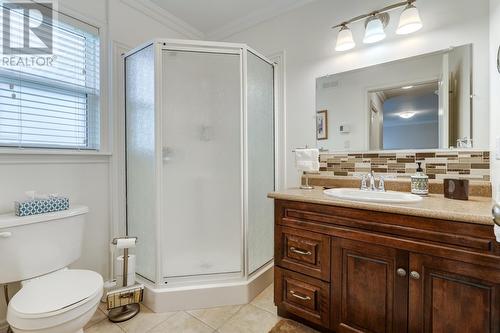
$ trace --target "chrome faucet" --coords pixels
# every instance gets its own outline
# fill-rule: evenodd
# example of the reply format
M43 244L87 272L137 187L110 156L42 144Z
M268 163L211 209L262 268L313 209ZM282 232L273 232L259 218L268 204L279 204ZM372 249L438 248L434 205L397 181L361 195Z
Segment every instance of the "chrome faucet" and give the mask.
M375 180L375 178L373 170L368 174L369 184L370 182L369 189L371 191L376 191Z
M367 176L365 175L363 175L361 179L361 184L360 189L364 191L367 191L368 190L367 183Z
M377 189L376 184L376 179L373 170L371 172L366 175L363 175L362 177L360 189L364 191L376 191L385 192L385 182L384 177L380 177L378 187ZM367 182L369 181L369 187L367 183Z
M379 179L378 191L383 192L385 192L385 180L383 176L382 175Z

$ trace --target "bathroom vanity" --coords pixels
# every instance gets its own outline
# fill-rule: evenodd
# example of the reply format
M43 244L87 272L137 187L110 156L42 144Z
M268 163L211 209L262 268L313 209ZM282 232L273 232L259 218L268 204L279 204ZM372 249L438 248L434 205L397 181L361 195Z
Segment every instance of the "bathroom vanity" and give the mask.
M491 216L491 198L474 197L467 201L453 201L434 194L417 203L407 204L386 204L337 200L323 194L322 187L311 191L294 189L269 194L275 201L275 301L280 316L300 321L325 332L412 332L460 332L487 333L500 332L500 244L495 241Z

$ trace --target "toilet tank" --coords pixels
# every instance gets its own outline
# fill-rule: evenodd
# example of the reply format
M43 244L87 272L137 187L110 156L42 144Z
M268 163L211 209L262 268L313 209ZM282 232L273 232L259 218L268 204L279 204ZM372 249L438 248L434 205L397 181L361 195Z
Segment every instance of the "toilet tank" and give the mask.
M22 217L17 217L13 213L0 215L0 284L24 280L39 276L65 267L77 260L81 253L85 217L88 212L88 208L84 206L73 206L68 210Z

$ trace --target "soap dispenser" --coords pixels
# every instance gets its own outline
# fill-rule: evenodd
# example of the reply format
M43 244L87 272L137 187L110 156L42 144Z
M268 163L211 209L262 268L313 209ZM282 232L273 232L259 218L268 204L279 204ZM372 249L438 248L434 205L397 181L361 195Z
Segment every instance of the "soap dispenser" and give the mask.
M411 176L411 193L419 195L428 195L429 191L429 178L423 171L423 170L421 166L422 162L417 162L418 166L417 171L415 175Z

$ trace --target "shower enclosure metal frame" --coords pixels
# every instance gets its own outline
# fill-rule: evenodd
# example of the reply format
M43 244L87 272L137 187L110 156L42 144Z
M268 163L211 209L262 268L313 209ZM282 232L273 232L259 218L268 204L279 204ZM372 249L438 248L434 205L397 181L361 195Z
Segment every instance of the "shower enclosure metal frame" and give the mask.
M163 275L164 255L162 247L164 241L162 237L164 233L162 221L164 213L161 201L164 196L163 191L163 161L162 118L165 111L163 100L164 96L162 59L163 51L191 52L239 55L240 65L240 126L241 206L241 244L240 248L241 266L241 271L236 273L230 273L199 275L173 279L172 285L184 287L215 283L223 281L231 283L255 279L257 275L271 272L273 261L272 254L268 261L252 272L249 268L249 252L248 235L249 227L248 192L249 188L248 177L248 77L248 55L252 54L272 66L273 74L272 90L273 106L273 149L274 189L277 185L277 165L276 161L279 154L276 135L277 131L276 88L276 68L272 61L244 44L217 42L163 39L150 42L134 49L124 55L125 63L129 57L151 46L154 48L154 89L155 103L154 107L155 131L155 176L157 183L154 190L156 200L155 220L156 242L155 246L156 256L155 282L145 278L139 279L148 285L157 288L168 289L170 286ZM129 231L129 220L127 212L127 234ZM141 238L137 246L140 246Z

